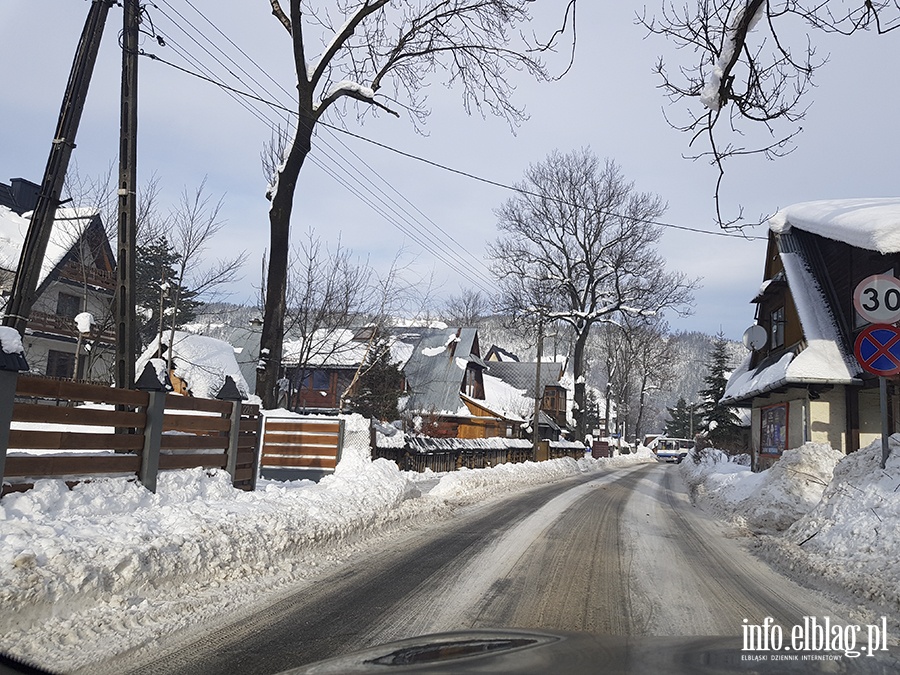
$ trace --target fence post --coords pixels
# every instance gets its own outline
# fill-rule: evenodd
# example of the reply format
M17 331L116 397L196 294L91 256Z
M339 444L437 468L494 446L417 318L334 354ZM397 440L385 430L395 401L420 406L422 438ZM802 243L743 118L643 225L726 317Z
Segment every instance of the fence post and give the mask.
M0 492L2 492L2 485L5 473L5 463L9 441L10 428L12 420L13 410L18 373L16 371L0 370Z
M220 400L231 401L232 405L231 420L229 435L229 446L227 451L226 470L231 477L233 486L236 479L236 473L238 457L238 445L240 433L241 415L241 409L243 398L231 375L225 377L225 382L215 397Z
M148 402L146 410L146 419L143 435L144 442L139 473L139 480L147 490L156 493L160 449L165 410L165 401L167 393L165 384L161 381L155 369L151 363L147 363L135 383L135 388L148 393Z
M148 391L149 399L146 411L146 423L143 431L144 441L139 477L140 482L151 492L156 492L159 466L159 458L167 392L163 391Z
M260 407L258 411L255 446L254 451L255 453L251 491L255 491L259 477L261 464L261 459L263 450L263 446L265 422L265 418Z
M229 433L229 445L227 453L226 470L232 478L232 485L235 482L238 456L238 445L240 430L242 401L232 401L231 425Z
M25 371L29 370L23 351L15 351L16 347L21 348L20 336L13 329L4 327L1 332L10 332L6 337L8 352L3 349L4 336L0 334L0 494L2 494L2 486L5 474L5 464L8 447L18 375L18 371Z

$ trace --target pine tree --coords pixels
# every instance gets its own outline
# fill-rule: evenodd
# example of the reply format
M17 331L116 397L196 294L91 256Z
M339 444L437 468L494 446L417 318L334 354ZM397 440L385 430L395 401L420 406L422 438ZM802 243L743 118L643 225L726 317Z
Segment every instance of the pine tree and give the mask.
M139 334L144 345L150 344L160 332L160 309L162 305L163 317L163 330L170 328L172 324L171 308L177 293L179 297L175 320L176 326L191 322L196 316L197 310L202 304L195 299L196 293L175 283L176 275L176 265L181 258L164 235L136 248L135 265L135 294L138 311Z
M740 420L731 408L720 403L724 395L728 379L727 375L729 363L727 351L727 341L721 331L717 336L707 365L708 373L704 379L706 387L698 392L701 398L700 410L702 417L699 428L707 433L710 443L715 447L725 450L735 448L741 437Z
M379 333L375 338L375 342L368 354L356 388L356 394L351 398L351 410L367 417L389 422L399 419L398 401L403 385L403 375L396 363L392 363L388 340Z
M667 411L670 419L666 422L665 429L666 435L673 438L681 438L692 439L695 430L694 409L693 411L694 404L687 403L683 397L680 397L674 407L667 407Z

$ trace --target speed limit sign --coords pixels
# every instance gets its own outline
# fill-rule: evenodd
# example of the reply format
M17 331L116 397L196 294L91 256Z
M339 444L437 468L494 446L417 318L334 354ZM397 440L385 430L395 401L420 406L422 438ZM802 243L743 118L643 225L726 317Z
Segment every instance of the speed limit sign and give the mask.
M871 275L858 284L854 292L854 305L856 310L862 318L871 323L892 324L900 320L900 280L890 275Z

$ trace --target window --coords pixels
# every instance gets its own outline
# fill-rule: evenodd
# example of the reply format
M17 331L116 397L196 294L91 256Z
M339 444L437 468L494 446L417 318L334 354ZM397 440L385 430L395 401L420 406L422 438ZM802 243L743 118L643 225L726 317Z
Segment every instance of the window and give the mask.
M771 321L770 344L770 348L776 348L784 345L785 337L785 311L783 306L772 311L770 317Z
M47 376L66 379L70 379L74 376L75 362L75 354L53 350L49 350L46 371Z
M557 410L557 393L555 390L547 388L544 393L543 409L556 412Z
M72 319L81 312L81 297L60 292L58 298L56 313L60 317Z
M466 369L464 385L464 393L472 398L483 399L483 394L477 378L477 371L472 367Z
M307 373L304 378L303 383L303 388L318 391L328 391L330 388L330 380L329 373L324 370L318 369Z

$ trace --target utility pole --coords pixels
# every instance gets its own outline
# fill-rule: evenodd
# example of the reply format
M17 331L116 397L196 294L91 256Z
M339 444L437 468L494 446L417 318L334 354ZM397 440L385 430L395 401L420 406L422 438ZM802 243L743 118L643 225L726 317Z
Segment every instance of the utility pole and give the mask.
M112 0L94 0L90 8L75 56L64 96L50 153L43 177L37 203L31 217L3 322L4 326L11 326L24 336L34 301L40 271L43 263L71 154L75 146L75 138L82 114L106 19Z
M131 388L135 381L135 362L137 354L136 318L134 295L135 277L134 261L136 244L137 118L138 70L138 37L140 18L139 0L123 0L124 22L122 41L122 66L118 197L118 239L116 305L117 309L116 330L116 385L120 388Z
M534 461L538 461L538 454L540 438L539 433L539 424L542 396L542 392L540 387L541 379L541 366L543 343L543 314L540 314L538 322L537 357L536 362L535 391L535 403L533 421L533 455Z

